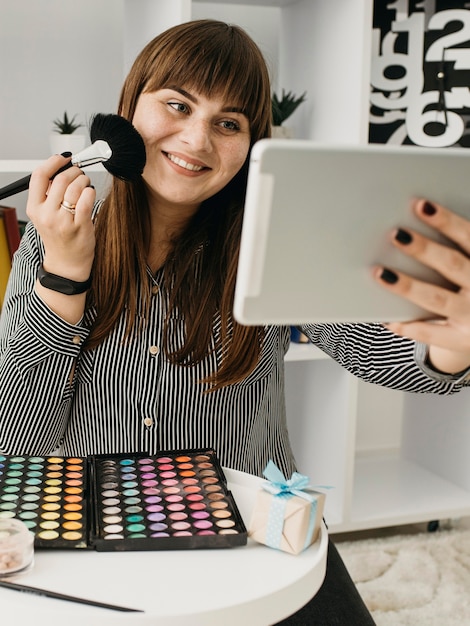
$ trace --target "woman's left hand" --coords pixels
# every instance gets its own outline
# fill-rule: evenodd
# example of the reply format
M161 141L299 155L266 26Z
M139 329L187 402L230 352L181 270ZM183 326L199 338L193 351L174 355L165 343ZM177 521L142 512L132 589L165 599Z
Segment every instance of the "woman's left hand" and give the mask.
M376 268L375 278L386 289L409 300L432 314L434 319L386 324L388 329L397 334L430 345L429 359L434 368L442 372L455 373L464 370L470 366L470 221L435 203L420 198L415 204L414 210L419 219L438 231L451 241L458 245L458 249L435 242L411 229L396 231L393 244L404 253L437 271L452 284L456 286L454 290L417 280L392 268Z

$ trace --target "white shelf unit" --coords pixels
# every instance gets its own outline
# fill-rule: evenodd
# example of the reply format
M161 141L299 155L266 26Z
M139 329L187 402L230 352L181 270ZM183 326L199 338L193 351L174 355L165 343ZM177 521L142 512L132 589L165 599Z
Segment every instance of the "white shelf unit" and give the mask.
M297 345L293 344L286 357L286 396L289 432L300 472L309 476L313 484L332 486L327 493L326 520L331 533L470 516L470 457L468 453L470 438L470 391L466 389L453 396L411 394L376 388L377 420L384 419L380 412L381 404L384 408L391 394L399 394L403 401L401 440L396 448L371 450L365 453L356 450L356 432L362 417L361 408L367 400L370 386L350 374L312 345Z

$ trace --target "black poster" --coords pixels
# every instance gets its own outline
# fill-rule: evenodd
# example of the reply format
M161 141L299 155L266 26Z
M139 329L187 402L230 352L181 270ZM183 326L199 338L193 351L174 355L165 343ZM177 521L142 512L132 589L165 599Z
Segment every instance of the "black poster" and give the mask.
M369 131L369 142L430 147L470 147L470 2L446 0L374 0Z

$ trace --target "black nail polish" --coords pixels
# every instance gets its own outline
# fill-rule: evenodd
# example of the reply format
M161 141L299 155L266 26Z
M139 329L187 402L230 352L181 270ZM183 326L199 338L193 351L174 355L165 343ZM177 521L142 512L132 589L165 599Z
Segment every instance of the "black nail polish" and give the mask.
M386 268L384 268L380 276L381 280L389 284L393 284L397 283L399 278L397 274L394 272Z
M413 239L411 234L407 231L400 228L401 229L398 229L395 235L395 239L400 243L406 245L411 243Z
M72 152L68 151L64 151L66 152L61 153L61 157L62 156L66 158L68 158L72 156Z
M436 209L431 203L427 202L425 202L422 209L423 213L428 216L432 216L436 213Z

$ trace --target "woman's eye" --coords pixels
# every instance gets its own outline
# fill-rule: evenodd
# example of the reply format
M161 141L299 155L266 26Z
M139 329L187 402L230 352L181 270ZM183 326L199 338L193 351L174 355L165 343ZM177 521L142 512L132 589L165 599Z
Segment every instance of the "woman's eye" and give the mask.
M240 130L240 126L236 121L230 120L225 120L221 122L221 125L224 129L232 131L236 131Z
M180 102L169 102L168 104L174 109L179 112L185 113L189 112L187 111L189 110L187 105Z

